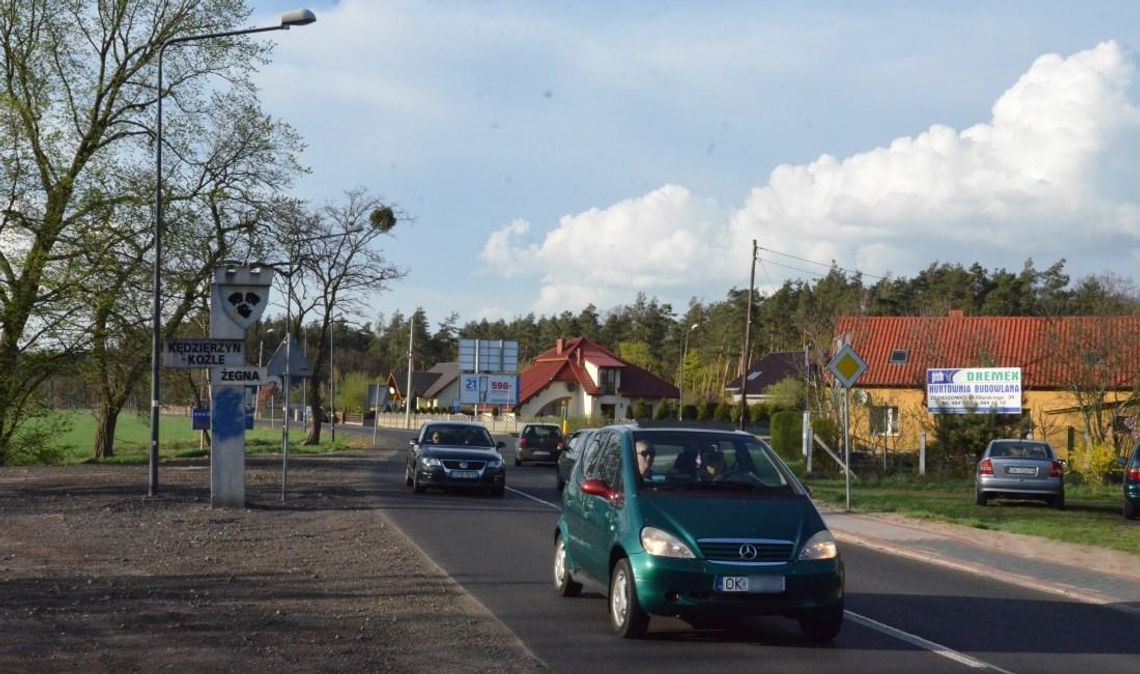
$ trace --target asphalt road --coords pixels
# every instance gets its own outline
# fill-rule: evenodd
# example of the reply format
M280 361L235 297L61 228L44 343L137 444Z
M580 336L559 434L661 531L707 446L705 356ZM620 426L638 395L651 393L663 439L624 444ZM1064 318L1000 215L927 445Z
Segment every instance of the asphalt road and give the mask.
M579 599L557 597L551 579L552 544L558 504L553 466L513 467L512 438L500 438L507 442L508 492L504 497L436 492L415 495L403 482L403 453L409 433L383 431L380 446L401 450L377 465L382 507L390 519L441 567L510 628L539 657L555 671L732 671L768 670L794 672L820 670L871 672L938 672L971 669L1016 672L1136 672L1140 661L1140 621L1112 610L1069 601L989 579L953 571L851 545L841 548L847 565L847 620L840 636L830 646L815 646L803 640L794 621L776 617L754 619L732 629L696 629L677 619L653 618L647 640L620 640L609 633L604 595L589 588Z

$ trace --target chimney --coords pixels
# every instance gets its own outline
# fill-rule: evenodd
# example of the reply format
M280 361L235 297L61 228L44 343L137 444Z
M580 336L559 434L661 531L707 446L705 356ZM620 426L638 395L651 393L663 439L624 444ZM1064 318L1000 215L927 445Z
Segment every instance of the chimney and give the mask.
M556 341L556 354L560 356L563 352L564 342L562 338L558 338Z
M960 318L964 317L964 311L960 309L950 309L947 315L951 318Z

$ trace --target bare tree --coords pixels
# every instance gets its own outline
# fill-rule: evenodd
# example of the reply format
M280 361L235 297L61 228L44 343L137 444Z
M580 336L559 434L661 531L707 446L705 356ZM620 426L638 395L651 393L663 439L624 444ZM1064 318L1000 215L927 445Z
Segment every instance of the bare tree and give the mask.
M308 323L315 324L318 337L316 345L311 345L313 353L308 404L313 420L304 444L320 443L322 410L323 406L322 385L328 377L329 335L334 321L362 315L371 296L386 289L391 282L404 276L406 272L391 263L385 256L379 244L381 238L389 235L403 215L364 188L355 188L345 192L342 200L329 203L315 210L297 212L277 233L281 249L287 249L296 267L276 276L283 300L293 302L292 329L295 333Z

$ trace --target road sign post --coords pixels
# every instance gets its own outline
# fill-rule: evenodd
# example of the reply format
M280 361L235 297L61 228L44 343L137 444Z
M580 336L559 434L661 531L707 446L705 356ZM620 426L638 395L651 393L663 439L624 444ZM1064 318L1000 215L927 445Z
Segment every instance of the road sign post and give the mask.
M860 356L849 344L845 344L836 354L828 364L828 369L843 387L843 411L842 415L844 439L844 459L846 511L851 512L851 493L850 444L850 389L865 371L867 367L866 363Z
M233 265L216 268L212 286L210 312L210 343L238 344L237 355L222 347L203 347L197 359L211 361L205 366L211 369L211 505L215 507L245 507L245 436L247 421L248 387L263 383L268 375L263 368L245 366L244 347L245 330L258 320L267 304L272 275L271 268Z

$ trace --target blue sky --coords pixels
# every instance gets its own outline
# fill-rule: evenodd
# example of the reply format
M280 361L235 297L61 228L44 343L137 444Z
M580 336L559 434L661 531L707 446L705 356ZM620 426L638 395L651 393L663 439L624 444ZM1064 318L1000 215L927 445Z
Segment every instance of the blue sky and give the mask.
M717 302L730 287L747 287L752 238L763 248L756 282L761 291L826 270L795 258L859 269L870 276L911 276L935 261L1020 269L1028 256L1042 269L1063 256L1073 276L1110 272L1134 282L1140 263L1140 59L1140 2L865 3L861 2L415 2L396 0L321 0L310 4L318 23L271 36L278 48L257 79L267 111L295 125L310 144L302 157L313 172L297 186L300 195L319 203L360 185L396 204L415 220L385 243L385 252L409 275L372 300L366 320L423 306L434 323L455 310L463 321L580 310L590 301L603 311L644 292L683 310L690 298ZM295 2L254 1L254 23L266 25Z

